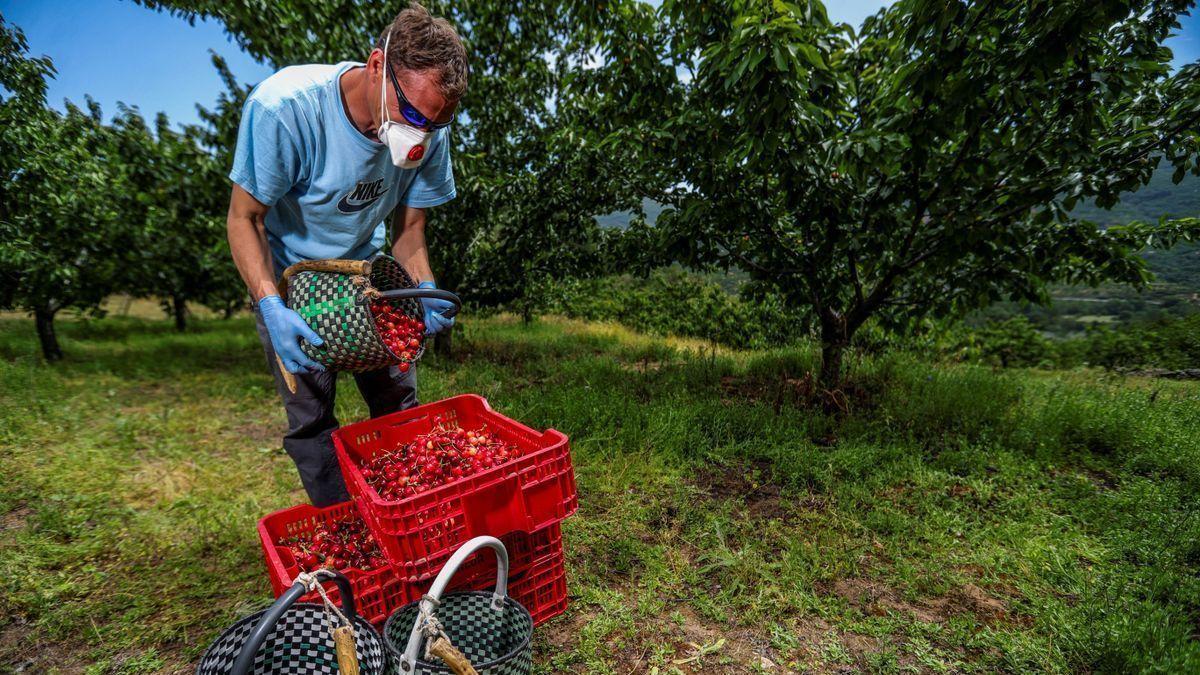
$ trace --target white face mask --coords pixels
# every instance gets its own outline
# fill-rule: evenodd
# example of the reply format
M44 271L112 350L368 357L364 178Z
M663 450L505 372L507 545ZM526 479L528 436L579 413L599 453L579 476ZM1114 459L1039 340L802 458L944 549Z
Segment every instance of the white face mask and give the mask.
M377 132L378 139L388 147L394 165L402 169L412 169L420 166L429 142L435 132L423 130L406 123L391 121L386 103L387 95L387 49L390 42L390 32L384 46L384 72L381 77L381 92L382 122Z

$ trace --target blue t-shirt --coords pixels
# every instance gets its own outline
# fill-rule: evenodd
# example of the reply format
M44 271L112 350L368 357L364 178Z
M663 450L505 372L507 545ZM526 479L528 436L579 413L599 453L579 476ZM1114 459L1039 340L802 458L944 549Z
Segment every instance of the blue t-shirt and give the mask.
M254 87L243 108L233 166L229 178L270 209L264 223L277 274L295 262L312 259L366 259L385 245L385 220L398 204L424 208L451 201L456 194L450 159L448 128L439 130L429 144L421 167L401 170L392 164L387 147L360 134L346 115L339 83L341 74L360 63L346 62L335 65L307 65L286 67Z

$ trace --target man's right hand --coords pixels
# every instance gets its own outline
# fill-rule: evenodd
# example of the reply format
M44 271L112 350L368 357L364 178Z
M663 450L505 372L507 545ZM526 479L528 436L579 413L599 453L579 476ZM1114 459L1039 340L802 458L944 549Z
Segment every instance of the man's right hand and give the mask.
M303 339L314 346L322 345L323 341L297 313L287 307L278 295L267 295L259 301L258 306L275 351L284 367L291 373L297 373L304 369L310 372L324 371L325 367L309 358L302 350L299 341Z

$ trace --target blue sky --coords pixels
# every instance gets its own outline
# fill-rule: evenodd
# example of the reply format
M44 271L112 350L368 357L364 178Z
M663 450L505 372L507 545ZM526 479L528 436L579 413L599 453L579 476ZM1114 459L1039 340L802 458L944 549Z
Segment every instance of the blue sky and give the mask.
M119 101L138 106L148 118L163 110L176 122L197 122L195 103L211 106L224 88L211 64L208 49L212 49L226 58L234 74L244 82L256 83L271 73L269 69L246 55L225 35L219 23L198 22L192 27L186 21L121 0L0 0L0 14L26 31L32 53L52 56L59 74L49 87L50 102L59 107L65 97L81 103L85 94L91 94L110 115ZM826 0L832 19L856 24L888 2L881 0ZM1200 22L1194 17L1185 17L1183 32L1171 42L1179 64L1200 59Z
M257 82L271 73L270 69L254 61L226 36L219 22L198 22L193 27L182 19L119 0L0 0L0 14L24 30L32 53L51 56L59 73L49 87L49 101L59 107L65 97L80 103L88 93L102 104L107 116L115 112L117 100L138 106L148 118L163 110L176 122L198 122L195 103L211 107L224 87L211 63L209 48L225 57L235 75L244 82Z

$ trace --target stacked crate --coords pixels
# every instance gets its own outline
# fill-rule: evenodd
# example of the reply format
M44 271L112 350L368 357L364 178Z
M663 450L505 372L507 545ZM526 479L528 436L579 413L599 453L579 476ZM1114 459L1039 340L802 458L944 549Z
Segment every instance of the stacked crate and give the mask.
M503 540L510 556L509 594L529 610L537 625L566 610L566 587L561 522L577 510L577 493L567 437L552 429L540 433L494 411L482 396L463 395L343 427L333 433L333 441L352 501L324 509L301 505L271 514L260 522L259 531L275 595L289 588L300 569L281 539L307 534L322 520L348 518L356 509L379 544L388 564L376 570L342 570L352 583L361 614L377 625L405 604L420 599L452 552L475 536L490 535ZM520 455L506 463L400 500L384 500L365 480L361 467L378 453L395 449L436 428L485 429L521 449ZM492 589L496 572L494 554L486 550L476 553L457 573L450 588L472 590Z

